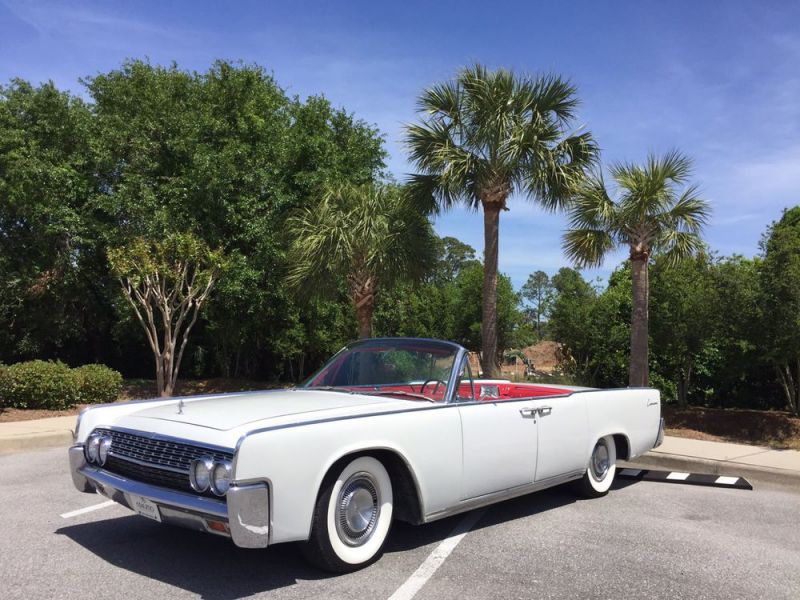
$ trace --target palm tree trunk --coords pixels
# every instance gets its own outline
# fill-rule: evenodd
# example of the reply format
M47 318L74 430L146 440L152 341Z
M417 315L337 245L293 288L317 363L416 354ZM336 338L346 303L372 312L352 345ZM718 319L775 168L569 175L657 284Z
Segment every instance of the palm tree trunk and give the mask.
M496 377L498 336L497 327L497 282L498 260L499 222L500 206L494 204L484 204L483 210L485 243L484 248L484 278L483 287L481 332L482 338L482 355L481 362L484 378L492 378Z
M360 339L368 338L372 337L372 321L374 309L374 296L371 293L358 299L355 306L358 328L358 334Z
M372 321L374 309L375 294L377 289L377 281L375 277L362 268L357 269L348 276L349 288L349 296L355 310L358 328L358 334L360 339L368 338L372 337Z
M629 373L629 387L645 387L649 385L648 362L648 345L649 315L648 311L649 297L648 264L646 252L636 252L631 254L632 278L632 298L633 302L631 324L631 349Z

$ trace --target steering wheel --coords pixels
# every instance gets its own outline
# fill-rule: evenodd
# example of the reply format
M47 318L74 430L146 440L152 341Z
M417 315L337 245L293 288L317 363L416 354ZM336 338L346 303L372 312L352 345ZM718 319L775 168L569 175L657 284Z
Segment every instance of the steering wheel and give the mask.
M441 380L435 379L429 379L424 382L420 388L420 394L423 394L426 386L430 383L435 382L435 385L432 391L432 395L436 393L441 384L446 390L448 384Z

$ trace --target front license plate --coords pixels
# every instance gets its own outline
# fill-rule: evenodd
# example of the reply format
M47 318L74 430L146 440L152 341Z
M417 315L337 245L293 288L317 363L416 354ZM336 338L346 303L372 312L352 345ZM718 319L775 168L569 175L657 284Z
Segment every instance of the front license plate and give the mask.
M129 503L132 509L142 516L161 522L162 520L158 506L153 502L142 497L130 494L127 494Z

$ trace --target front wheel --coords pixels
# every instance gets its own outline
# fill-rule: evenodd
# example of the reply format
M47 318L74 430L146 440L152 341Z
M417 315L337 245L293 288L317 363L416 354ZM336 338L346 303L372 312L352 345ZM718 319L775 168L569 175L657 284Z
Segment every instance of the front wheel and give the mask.
M588 498L597 498L607 494L614 480L616 469L616 447L613 436L606 436L598 440L592 452L588 468L582 479L577 482L577 490L584 496Z
M315 508L310 538L305 547L305 556L314 564L330 572L345 573L364 567L378 558L388 534L392 519L393 507L393 495L391 481L387 471L380 461L370 456L362 456L353 460L338 473L330 473L323 483Z

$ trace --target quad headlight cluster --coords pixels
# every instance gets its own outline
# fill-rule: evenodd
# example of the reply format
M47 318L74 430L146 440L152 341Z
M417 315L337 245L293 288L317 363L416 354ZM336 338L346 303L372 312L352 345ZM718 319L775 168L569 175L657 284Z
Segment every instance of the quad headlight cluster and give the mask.
M192 488L199 493L203 493L210 489L216 496L224 496L230 487L232 475L232 465L230 461L226 460L215 460L208 456L203 456L192 461L190 465L190 483Z
M105 435L98 433L92 433L87 440L84 449L84 454L88 463L97 465L104 466L107 460L112 444L112 439L109 435Z

